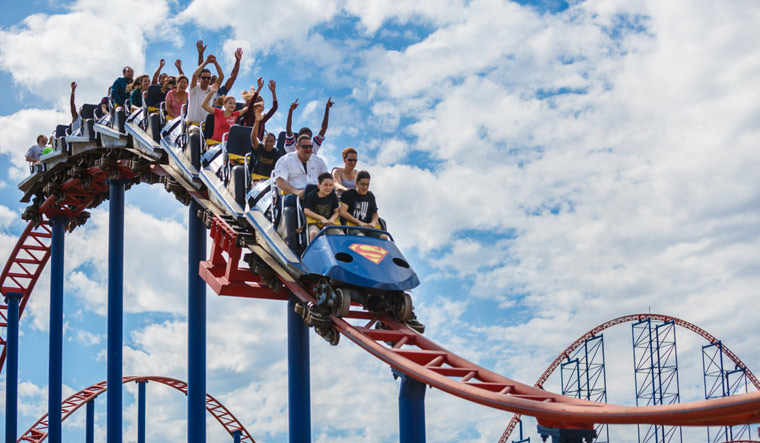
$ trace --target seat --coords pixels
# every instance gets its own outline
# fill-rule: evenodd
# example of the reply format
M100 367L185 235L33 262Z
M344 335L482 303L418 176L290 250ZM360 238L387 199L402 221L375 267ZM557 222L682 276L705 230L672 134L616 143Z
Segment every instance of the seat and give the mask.
M237 102L236 101L236 106L235 110L237 111L241 110L245 107L245 103Z
M213 137L214 127L214 115L215 114L211 113L206 116L205 122L203 128L203 133L205 140L209 140Z
M285 131L281 131L278 136L277 139L276 147L281 154L285 155L286 153L284 146L285 146L286 133Z
M160 103L164 100L165 96L162 92L162 85L150 85L148 88L145 99L145 105L150 108L158 108Z
M99 106L94 104L83 104L80 108L79 112L80 118L84 119L96 119L95 113Z
M250 137L251 135L252 127L237 125L231 125L227 138L226 149L231 158L236 158L232 156L245 157L246 154L252 153Z

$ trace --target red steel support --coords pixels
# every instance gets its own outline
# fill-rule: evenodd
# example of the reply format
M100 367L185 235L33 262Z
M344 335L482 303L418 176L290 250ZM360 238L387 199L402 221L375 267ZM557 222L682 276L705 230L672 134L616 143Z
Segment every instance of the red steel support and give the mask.
M212 221L210 232L212 243L209 260L201 262L199 268L199 274L214 292L219 295L241 297L278 300L287 300L287 295L275 293L263 283L258 275L253 274L248 268L239 267L242 251L238 243L239 234L221 218L215 217Z

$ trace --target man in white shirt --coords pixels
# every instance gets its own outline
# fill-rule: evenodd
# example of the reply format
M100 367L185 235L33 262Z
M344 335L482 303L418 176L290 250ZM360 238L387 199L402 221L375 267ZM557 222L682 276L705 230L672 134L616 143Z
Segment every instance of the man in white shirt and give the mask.
M303 197L305 188L309 185L318 185L318 177L321 173L328 172L326 164L321 158L316 155L312 155L313 145L310 135L301 135L297 141L297 150L287 154L280 158L275 165L272 176L275 180L277 186L281 191Z
M204 122L208 113L201 106L203 100L209 91L209 86L211 78L211 72L205 67L210 63L214 64L218 73L218 76L215 83L220 86L224 76L222 70L214 55L209 55L206 59L195 71L192 76L189 86L188 96L187 121L201 125L200 124Z
M48 142L47 136L42 135L38 135L37 140L37 144L33 145L27 151L25 155L27 161L34 164L38 163L44 149Z

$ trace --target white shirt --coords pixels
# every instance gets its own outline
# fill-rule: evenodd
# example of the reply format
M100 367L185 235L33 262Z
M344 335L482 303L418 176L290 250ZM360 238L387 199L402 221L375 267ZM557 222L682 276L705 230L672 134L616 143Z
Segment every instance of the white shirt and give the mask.
M201 89L200 84L195 84L197 85L189 89L188 93L187 116L188 121L201 123L205 122L206 117L209 113L202 108L201 105L209 91L209 87L205 90Z
M297 152L293 152L285 155L280 158L275 165L272 175L273 179L281 178L285 179L292 187L299 189L303 189L309 184L318 185L318 177L321 173L328 172L327 167L323 159L316 155L312 154L306 164L306 171L303 163L298 157Z

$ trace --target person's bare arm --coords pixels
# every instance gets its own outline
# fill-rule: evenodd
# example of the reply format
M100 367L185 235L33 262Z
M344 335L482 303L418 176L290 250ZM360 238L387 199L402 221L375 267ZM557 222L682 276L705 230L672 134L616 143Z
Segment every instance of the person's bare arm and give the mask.
M212 55L209 55L205 61L200 64L199 65L193 73L188 88L191 89L196 86L200 73L205 67L208 63L211 63Z
M210 89L208 93L204 99L201 104L202 109L210 113L214 113L214 109L209 103L211 99L216 93L218 90L218 85L215 84L210 87Z
M340 208L339 212L341 217L350 222L356 225L362 226L362 222L357 219L352 215L348 212L348 205L345 203L341 202L340 204Z
M239 71L242 55L243 53L242 48L237 48L234 54L236 60L233 68L230 74L230 76L227 80L224 85L229 94L231 91Z
M308 208L304 208L304 214L325 224L330 224L330 220L321 215L320 215Z
M213 57L212 62L214 65L217 71L217 80L216 78L215 84L219 87L220 87L224 78L224 75L222 69L215 56L211 55L210 57Z
M293 136L292 129L292 115L293 111L297 108L298 104L298 99L297 99L290 105L286 124L286 135L287 137L291 137Z
M196 42L196 46L198 54L198 63L199 65L203 63L204 59L204 53L207 46L203 44L203 40L199 40Z
M77 82L72 82L71 85L70 107L70 111L72 118L72 122L76 121L79 117L78 113L76 109L75 100L75 91L77 86Z
M151 84L155 85L159 84L158 80L162 70L165 64L165 59L160 59L159 67L158 68L154 73L152 77L152 81Z
M326 104L321 128L319 133L320 137L324 138L328 126L329 116L329 111L332 106L335 103L331 101L331 96Z
M259 124L263 117L259 114L256 114L254 123L251 132L251 141L253 150L256 151L260 145L257 134L258 134Z
M332 172L333 180L336 191L339 191L344 192L348 190L342 183L341 178L342 180L342 172L341 168L335 168Z
M182 69L181 61L182 60L178 59L175 61L175 65L178 71L179 75L180 76L184 76L184 73Z
M282 191L299 196L303 196L304 190L296 188L292 186L282 177L278 177L276 180L277 187Z

